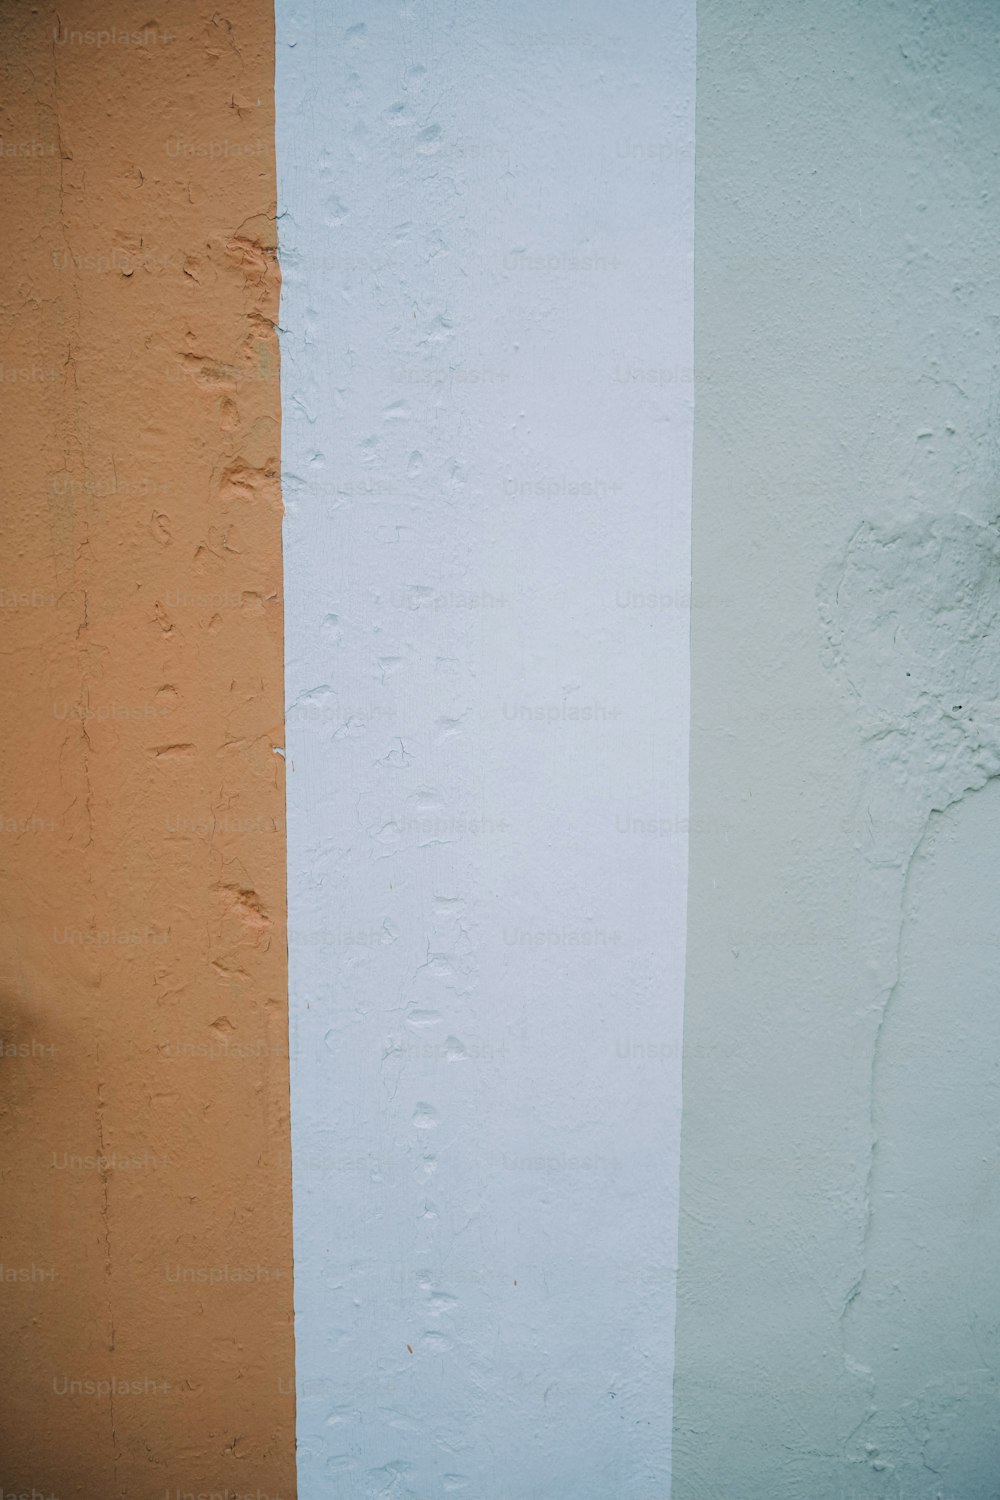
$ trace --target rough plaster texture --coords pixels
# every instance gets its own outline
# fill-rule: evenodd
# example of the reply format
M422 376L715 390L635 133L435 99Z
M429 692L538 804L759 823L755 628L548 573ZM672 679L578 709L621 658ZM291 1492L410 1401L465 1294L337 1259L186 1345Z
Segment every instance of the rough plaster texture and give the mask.
M243 0L230 21L197 0L174 0L156 15L130 2L3 7L3 393L8 415L3 450L2 678L0 924L0 1172L3 1206L0 1234L0 1487L5 1495L157 1497L210 1491L290 1496L294 1489L282 776L282 639L272 91L273 33L269 6Z
M997 1194L1000 946L996 937L1000 757L1000 531L996 463L998 211L995 193L1000 17L992 4L755 3L738 9L708 0L699 9L694 580L715 597L693 625L692 842L675 1433L675 1499L991 1500L1000 1493L996 1419L1000 1354Z
M688 0L647 0L616 10L602 2L330 7L315 0L280 0L276 14L286 575L289 927L300 1489L305 1498L468 1495L469 1500L661 1500L668 1488L686 865L694 15Z

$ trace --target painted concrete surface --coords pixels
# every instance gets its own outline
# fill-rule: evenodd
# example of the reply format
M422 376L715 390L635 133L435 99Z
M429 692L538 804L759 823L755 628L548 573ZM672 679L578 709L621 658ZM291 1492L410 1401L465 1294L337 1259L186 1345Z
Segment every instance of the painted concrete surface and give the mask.
M1000 764L996 400L998 53L998 12L989 4L871 6L842 0L733 7L705 0L699 10L694 581L711 606L693 612L692 836L674 1474L676 1498L990 1500L999 1493L996 1408L1000 1347L997 1208L996 861Z
M280 758L282 646L277 354L272 91L273 35L270 5L246 0L231 23L199 0L174 0L159 21L131 0L75 0L58 14L44 7L4 7L2 33L3 401L7 418L0 460L4 542L0 579L3 732L0 744L0 1493L9 1496L290 1495L294 1485L290 1171L285 990L283 788Z
M694 16L688 1L582 6L345 7L281 0L276 16L284 456L289 902L299 1481L304 1500L331 1494L649 1500L668 1491L686 873Z

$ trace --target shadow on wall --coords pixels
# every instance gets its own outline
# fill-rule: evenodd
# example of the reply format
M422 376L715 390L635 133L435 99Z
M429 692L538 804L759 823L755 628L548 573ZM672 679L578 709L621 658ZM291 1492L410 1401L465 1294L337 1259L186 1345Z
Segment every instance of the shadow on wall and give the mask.
M115 1481L113 1452L96 1435L110 1432L109 1399L102 1396L58 1399L67 1382L79 1376L105 1381L112 1374L112 1323L109 1316L105 1211L108 1175L97 1156L71 1155L99 1150L96 1111L102 1089L96 1026L82 1022L80 992L66 976L41 978L45 969L29 960L0 987L0 1176L4 1202L0 1283L5 1341L18 1377L9 1381L0 1408L0 1493L51 1496L111 1492ZM31 938L24 931L3 933L6 951L32 951ZM59 1005L41 1003L35 995L47 992L47 982L58 995Z

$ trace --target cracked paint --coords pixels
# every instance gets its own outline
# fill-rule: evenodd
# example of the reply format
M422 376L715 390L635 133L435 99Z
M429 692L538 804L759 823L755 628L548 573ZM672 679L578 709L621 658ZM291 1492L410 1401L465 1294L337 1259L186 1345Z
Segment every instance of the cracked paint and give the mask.
M847 1456L905 1486L928 1472L968 1495L1000 1457L985 1428L961 1454L943 1453L937 1469L922 1456L951 1412L941 1393L950 1380L991 1374L1000 1357L1000 1343L973 1337L977 1317L999 1328L1000 1307L987 1280L973 1288L971 1307L954 1297L953 1284L968 1259L957 1251L933 1261L934 1229L954 1213L955 1173L968 1170L946 1143L969 1135L968 1116L980 1125L977 1155L1000 1169L1000 1142L994 1125L967 1096L978 1055L990 1045L992 1029L985 1017L965 1031L960 1049L944 1041L963 1013L960 992L981 993L992 970L1000 982L989 926L995 899L988 898L981 928L970 918L983 887L975 875L994 846L977 825L995 826L1000 799L990 785L1000 772L1000 702L996 696L1000 649L1000 522L959 512L860 527L820 593L827 664L844 686L864 747L863 793L856 814L860 848L884 901L898 900L895 945L887 952L872 933L870 975L883 980L874 996L869 1093L869 1150L861 1204L857 1274L840 1315L845 1368L866 1387L867 1414L848 1442ZM967 1120L942 1120L944 1173L926 1153L927 1122L936 1097L954 1088ZM914 973L913 950L929 944L940 953L954 944L930 1017L919 1015L933 965L928 956ZM938 1339L901 1365L909 1327L930 1322ZM967 1233L985 1235L984 1205L968 1203ZM904 1324L885 1313L910 1278ZM988 944L986 959L971 968L965 955L970 941ZM920 1408L934 1416L915 1436L912 1414ZM985 1095L1000 1111L1000 1094L990 1078ZM943 885L939 869L951 853L950 879ZM1000 1036L991 1070L1000 1068ZM937 1023L944 1034L937 1046L932 1037Z

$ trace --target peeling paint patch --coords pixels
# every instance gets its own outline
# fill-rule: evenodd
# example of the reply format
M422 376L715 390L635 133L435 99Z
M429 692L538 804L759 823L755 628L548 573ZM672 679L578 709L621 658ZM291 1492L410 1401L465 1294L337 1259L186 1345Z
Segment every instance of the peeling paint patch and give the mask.
M997 830L983 842L983 820L998 823L1000 798L990 786L1000 769L1000 523L957 512L891 525L862 524L820 591L826 665L838 678L858 725L863 746L863 801L857 816L860 846L881 887L881 901L899 903L895 943L883 942L868 966L873 989L869 1102L870 1150L861 1198L857 1276L846 1295L840 1322L844 1367L866 1389L867 1415L848 1446L855 1462L906 1487L942 1470L925 1459L964 1402L948 1400L938 1372L948 1346L964 1368L984 1357L991 1327L1000 1332L1000 1308L985 1267L967 1305L955 1298L954 1279L971 1257L955 1243L942 1255L942 1240L984 1230L975 1203L965 1203L965 1231L956 1230L956 1196L968 1191L968 1170L956 1146L978 1120L976 1154L1000 1168L1000 1146L993 1120L967 1098L974 1074L987 1051L986 1095L1000 1111L1000 1038L987 1017L963 1023L967 1008L992 968L1000 984L999 955L981 947L991 928L995 889L978 925L971 912L995 882L991 869ZM987 1470L985 1432L976 1452L941 1452L960 1479L956 1493L973 1493ZM941 886L942 849L951 855L950 877ZM937 1118L937 1101L955 1096L952 1108ZM981 963L969 968L970 945L979 945Z
M845 557L824 583L820 598L826 645L826 662L839 679L856 714L868 757L871 859L896 859L910 829L1000 772L1000 696L997 692L997 668L1000 655L1000 518L984 521L956 513L925 517L898 526L863 523L849 543Z

